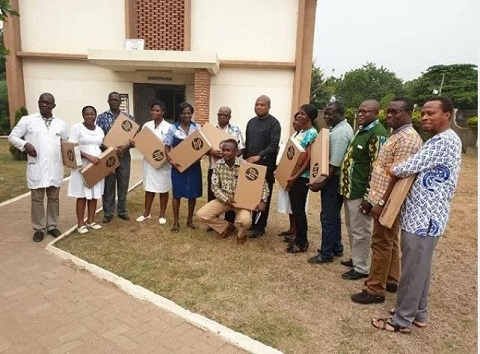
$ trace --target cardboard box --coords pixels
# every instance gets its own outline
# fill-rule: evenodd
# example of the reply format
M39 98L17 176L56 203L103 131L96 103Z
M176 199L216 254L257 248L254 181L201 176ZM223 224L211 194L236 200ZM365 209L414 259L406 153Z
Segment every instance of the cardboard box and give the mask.
M404 202L407 196L409 191L415 180L416 174L408 177L398 180L395 185L391 193L389 198L386 202L381 215L379 219L380 224L388 228L391 228L393 224L399 213L400 209Z
M173 162L180 165L176 167L180 172L184 171L193 164L206 154L212 147L212 146L203 133L199 130L198 130L191 134L178 145L169 152L169 156Z
M80 172L82 176L84 183L87 188L91 188L97 183L116 169L120 165L119 160L116 153L115 148L111 147L106 150L98 157L100 161L99 163L95 165L91 163L84 167Z
M225 131L214 126L208 123L205 123L202 128L202 132L211 144L212 148L216 150L220 149L220 143L225 140L230 139L237 141L237 139L233 136L229 134Z
M130 138L131 140L138 131L140 127L137 123L130 119L124 114L120 113L109 131L106 136L104 140L104 145L108 147L115 147L122 146L128 143Z
M72 168L78 168L82 167L82 161L79 144L75 142L61 141L61 147L63 162L64 166Z
M287 179L297 172L306 157L306 152L296 140L289 138L279 163L275 172L275 177L278 183L285 189L287 184Z
M329 129L322 128L319 133L311 147L310 174L310 183L319 183L323 181L329 174Z
M148 127L144 127L133 139L135 143L135 148L139 150L148 162L154 167L158 169L167 162L165 151L165 146L161 139L150 129Z
M244 162L240 165L234 199L236 207L250 210L254 210L259 203L260 203L267 169L266 166L256 164L252 164Z

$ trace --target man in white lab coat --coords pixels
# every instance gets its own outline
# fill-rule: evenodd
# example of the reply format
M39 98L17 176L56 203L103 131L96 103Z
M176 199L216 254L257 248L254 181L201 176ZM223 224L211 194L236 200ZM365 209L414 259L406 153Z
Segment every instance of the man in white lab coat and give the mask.
M65 122L53 115L52 111L55 107L55 99L51 93L43 93L39 98L38 104L39 112L21 118L19 122L13 129L8 138L9 142L18 149L27 153L27 184L31 192L31 218L34 231L33 240L37 242L43 241L45 232L57 238L61 233L57 227L59 215L59 192L63 177L63 165L60 141L68 138ZM47 197L47 209L45 214L44 199L45 193Z

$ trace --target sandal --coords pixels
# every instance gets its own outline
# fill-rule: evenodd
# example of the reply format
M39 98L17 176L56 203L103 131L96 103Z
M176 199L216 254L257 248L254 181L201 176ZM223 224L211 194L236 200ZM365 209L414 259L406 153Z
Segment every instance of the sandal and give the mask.
M411 323L417 327L422 329L427 327L427 323L426 322L422 322L415 320ZM392 317L395 313L395 309L391 309L389 312Z
M191 228L191 229L195 230L197 229L193 222L187 222L187 227Z
M409 334L411 333L411 329L406 327L402 327L398 325L394 325L391 321L391 317L389 318L384 318L372 319L371 323L373 327L377 329L384 330L388 332L398 332L404 334Z
M305 246L301 246L293 242L289 244L285 251L288 253L303 253L308 251L308 246L310 245L306 244Z
M174 223L171 229L171 232L176 233L180 232L179 231L179 225L177 222L175 225Z

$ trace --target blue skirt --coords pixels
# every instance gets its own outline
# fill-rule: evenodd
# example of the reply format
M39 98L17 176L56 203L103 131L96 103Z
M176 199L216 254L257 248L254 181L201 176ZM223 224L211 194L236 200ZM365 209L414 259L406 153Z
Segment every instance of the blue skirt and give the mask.
M201 197L203 192L202 187L202 173L201 169L200 160L191 166L182 173L178 172L173 166L171 171L172 185L173 198L177 199L184 198L192 199L196 198Z

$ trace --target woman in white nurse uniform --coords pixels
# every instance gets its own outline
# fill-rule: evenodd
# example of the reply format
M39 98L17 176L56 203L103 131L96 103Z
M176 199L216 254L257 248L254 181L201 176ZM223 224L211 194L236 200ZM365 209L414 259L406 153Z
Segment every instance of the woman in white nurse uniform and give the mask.
M165 214L169 196L169 192L171 189L171 165L167 162L158 169L154 167L145 159L143 161L143 184L145 192L145 200L144 213L135 220L141 222L151 218L151 208L156 193L159 193L160 205L159 217L158 221L160 225L166 224L166 219ZM150 112L152 119L144 124L142 129L151 129L155 134L159 138L163 141L171 125L164 118L166 111L166 106L164 102L160 101L154 101L150 106Z
M91 188L87 188L84 183L80 173L80 168L72 169L68 189L68 196L77 198L76 206L77 222L78 226L77 231L82 234L88 233L90 228L96 230L103 228L95 222L95 212L97 204L97 199L101 198L104 190L104 178ZM89 163L97 164L99 161L98 157L101 153L101 148L104 138L104 131L94 123L97 115L96 109L92 106L85 106L82 110L82 115L84 119L84 123L78 123L72 126L69 141L78 142L80 148L82 159L82 165L85 166ZM87 206L87 220L85 224L85 210Z

